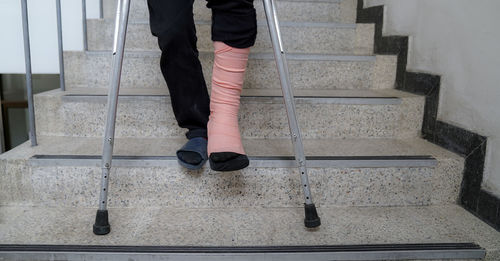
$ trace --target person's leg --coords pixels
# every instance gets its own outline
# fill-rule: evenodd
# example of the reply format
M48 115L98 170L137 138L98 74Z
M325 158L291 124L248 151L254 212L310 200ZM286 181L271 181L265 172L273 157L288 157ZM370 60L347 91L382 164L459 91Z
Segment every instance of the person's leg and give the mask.
M237 170L247 167L249 162L242 145L238 124L238 114L243 83L250 47L255 43L256 33L256 15L252 0L208 0L207 7L212 8L212 38L215 47L212 81L212 90L210 104L210 119L208 123L208 152L212 169L220 171L230 171Z
M248 48L254 45L257 33L257 27L256 12L253 4L253 0L207 0L207 7L212 10L212 28L211 32L213 41L220 41L234 48Z
M245 154L242 144L238 124L238 114L240 102L240 94L241 94L246 66L248 60L249 48L234 48L216 40L213 45L215 50L212 83L210 110L211 110L210 119L208 123L208 135L209 139L208 146L208 153L211 154L225 152L233 152L239 154Z
M199 137L207 138L207 124L209 116L209 97L200 62L198 56L198 51L196 45L197 40L195 26L193 19L193 0L148 0L148 4L150 15L150 23L152 34L158 37L159 46L162 52L161 55L160 67L168 86L174 114L180 127L189 129L185 136L190 140ZM198 153L185 151L177 154L182 160L190 164L196 164L202 161L202 157Z

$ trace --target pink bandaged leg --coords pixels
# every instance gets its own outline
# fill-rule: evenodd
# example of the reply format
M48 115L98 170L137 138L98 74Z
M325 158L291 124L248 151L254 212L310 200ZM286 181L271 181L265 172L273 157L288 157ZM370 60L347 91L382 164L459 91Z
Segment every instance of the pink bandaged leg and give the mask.
M208 133L208 145L207 149L208 155L214 152L232 152L240 154L245 154L241 140L238 123L238 114L240 102L240 96L242 89L244 79L244 75L248 59L250 48L246 48L242 49L229 46L222 42L214 42L215 51L210 102L210 115L207 127Z

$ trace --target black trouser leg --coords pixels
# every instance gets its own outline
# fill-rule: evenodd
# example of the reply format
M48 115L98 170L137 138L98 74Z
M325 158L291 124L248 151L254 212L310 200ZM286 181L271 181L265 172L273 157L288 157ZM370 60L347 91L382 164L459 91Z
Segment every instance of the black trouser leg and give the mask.
M160 67L169 89L174 114L180 127L189 129L186 135L188 139L196 137L207 137L207 124L210 112L209 107L209 97L200 62L198 56L196 31L193 19L193 0L148 0L148 4L150 15L150 24L153 35L157 36L160 48L162 52L161 56Z
M253 0L207 0L207 7L211 8L212 12L212 41L221 41L230 46L236 48L247 48L253 46L256 38L257 30L256 12L253 4Z

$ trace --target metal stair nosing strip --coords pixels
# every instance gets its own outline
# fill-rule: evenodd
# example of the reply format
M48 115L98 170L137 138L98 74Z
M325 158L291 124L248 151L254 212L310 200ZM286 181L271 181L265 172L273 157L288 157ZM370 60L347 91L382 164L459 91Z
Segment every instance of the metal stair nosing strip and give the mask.
M279 23L281 27L291 27L308 28L312 27L313 28L328 28L349 29L356 29L358 25L354 23L349 23L327 22L302 22L284 21ZM129 25L149 25L149 20L134 20L129 22ZM95 20L91 22L106 23L113 24L115 19L88 19L91 20ZM207 20L195 20L195 25L211 25L212 22ZM257 25L263 27L267 27L267 22L263 21L257 21Z
M389 96L384 97L380 96L362 97L364 96L295 96L296 103L310 103L333 104L371 105L398 105L402 102L401 98ZM71 102L75 101L79 102L84 101L105 101L107 96L104 94L66 94L62 96L63 101ZM245 95L241 97L241 101L253 102L251 101L260 102L271 102L282 103L282 96L271 96L267 95L263 96ZM119 99L148 98L152 98L159 97L164 98L170 95L166 94L119 94Z
M287 60L310 61L334 61L341 62L345 61L350 62L374 62L376 59L376 55L348 55L326 54L318 54L296 53L287 53ZM144 50L142 51L125 51L125 55L131 57L160 57L161 51ZM98 50L82 51L65 51L65 53L70 54L79 54L84 53L89 56L110 56L112 55L111 51ZM274 60L274 55L270 52L259 52L255 53L251 53L249 56L249 59L261 60ZM213 52L200 52L200 56L203 55L213 55Z
M484 259L486 250L473 243L436 243L434 244L394 244L372 245L304 246L267 246L245 247L211 247L179 246L175 247L163 246L110 246L88 245L0 245L0 258L31 260L104 260L108 261L128 259L129 260L185 260L222 260L346 260L407 260L414 259L425 260L464 259Z
M306 157L308 167L315 168L366 168L411 167L435 167L437 164L437 160L431 156L425 155L401 156L310 156ZM95 155L34 155L29 161L31 166L100 166L101 156ZM170 167L177 166L177 160L175 156L113 156L113 165L116 167ZM250 156L250 167L269 168L296 168L296 163L293 156Z

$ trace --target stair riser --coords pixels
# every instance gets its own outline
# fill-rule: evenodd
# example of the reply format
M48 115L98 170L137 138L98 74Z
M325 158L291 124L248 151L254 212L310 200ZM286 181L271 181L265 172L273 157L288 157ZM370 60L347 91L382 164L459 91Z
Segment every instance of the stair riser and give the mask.
M374 26L369 24L361 24L355 27L348 26L326 27L282 26L281 30L284 41L285 48L288 52L305 53L322 53L345 54L370 55L373 53L373 44ZM114 24L112 21L95 20L90 20L88 24L89 28L89 50L111 50L113 42ZM130 24L127 33L126 50L158 50L158 45L157 38L151 35L148 24ZM213 43L211 39L211 28L210 24L197 24L198 49L201 51L213 51ZM252 52L272 52L272 47L267 26L259 26L256 43L252 48Z
M332 104L303 100L297 100L297 115L302 131L302 135L306 138L328 138L339 137L343 138L362 137L416 137L421 127L424 103L423 96L412 98L403 98L401 104L366 105L350 104ZM39 135L98 137L103 136L106 116L106 97L62 97L62 101L58 96L37 96L35 104L37 119L37 131ZM166 96L155 97L134 96L120 98L117 117L116 137L183 137L186 130L178 127L171 107L170 98ZM289 138L289 131L285 108L282 103L282 99L278 97L267 101L254 98L243 98L240 112L240 130L243 138Z
M353 58L341 61L342 57L336 60L300 60L290 59L288 63L290 74L290 79L293 84L294 88L305 89L386 89L394 87L396 63L396 56L378 56L372 57ZM94 53L65 52L66 83L68 88L75 87L108 88L111 69L111 54L99 52ZM125 55L121 85L122 88L166 88L166 84L160 70L160 55L158 51L148 53L130 53ZM273 88L281 89L274 59L270 56L260 57L258 54L250 57L246 73L244 88L251 88L266 89ZM213 54L201 53L200 58L207 84L210 85L213 62Z
M109 207L140 207L211 208L244 207L297 207L303 205L303 199L299 176L295 168L249 168L239 172L225 173L211 172L207 166L201 171L189 172L178 166L168 167L114 167L110 176L110 188ZM342 205L374 206L425 205L430 204L432 199L432 176L435 170L429 167L411 168L400 168L310 168L309 172L312 191L316 204L322 207ZM101 169L97 167L68 166L48 167L35 166L31 168L14 164L5 164L8 172L2 174L2 188L0 200L2 205L25 205L48 206L94 207L98 203Z
M306 1L302 2L294 1L278 1L278 13L280 21L294 21L325 22L354 23L356 19L356 0L343 0L339 1L326 1L322 2ZM147 4L146 0L133 0L131 3L130 20L145 20L149 19L149 13L147 9ZM211 20L211 10L207 8L205 0L196 0L194 6L194 20ZM116 0L114 1L104 1L104 18L115 18ZM265 21L265 16L262 1L253 1L257 12L257 19L260 21Z

